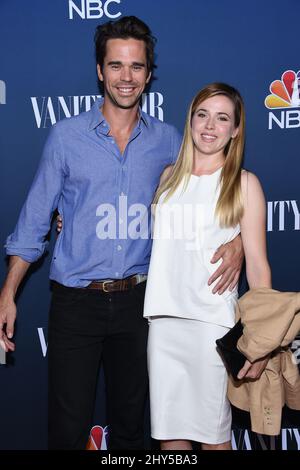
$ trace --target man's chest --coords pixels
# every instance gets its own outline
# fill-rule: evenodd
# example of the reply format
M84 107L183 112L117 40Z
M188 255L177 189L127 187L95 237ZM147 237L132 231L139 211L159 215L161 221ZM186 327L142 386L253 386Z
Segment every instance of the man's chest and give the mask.
M65 170L65 179L68 184L81 185L89 185L95 187L108 182L112 185L116 185L122 181L133 187L142 185L152 187L157 185L161 174L163 170L170 162L170 150L164 145L162 146L155 144L148 143L136 145L133 141L127 144L123 154L120 151L119 145L114 138L108 138L105 142L101 141L96 143L92 140L83 148L75 145L66 153Z

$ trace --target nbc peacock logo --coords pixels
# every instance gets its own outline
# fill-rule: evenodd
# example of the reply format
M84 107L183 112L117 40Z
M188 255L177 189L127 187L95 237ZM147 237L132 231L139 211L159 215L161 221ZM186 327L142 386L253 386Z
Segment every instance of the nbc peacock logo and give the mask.
M281 79L274 80L269 87L271 93L265 99L264 104L269 110L269 130L273 129L274 124L282 129L295 128L300 127L300 111L294 108L300 108L300 70L296 72L292 70L287 70L282 73Z
M91 430L86 448L86 450L107 450L108 432L108 426L104 427L98 425L94 425Z
M269 109L276 109L289 108L300 107L300 69L297 73L291 70L286 70L282 75L281 80L275 80L271 83L270 88L271 94L266 97L265 102L265 106Z

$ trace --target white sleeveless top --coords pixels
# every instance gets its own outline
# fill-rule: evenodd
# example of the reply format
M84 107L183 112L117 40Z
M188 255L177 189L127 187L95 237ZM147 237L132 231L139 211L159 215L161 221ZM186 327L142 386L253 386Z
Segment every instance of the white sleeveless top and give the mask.
M221 172L221 168L212 174L197 176L192 174L187 187L183 193L183 181L173 195L164 204L165 192L160 198L156 208L154 224L153 245L148 276L144 307L144 317L165 316L179 317L199 320L223 326L232 327L235 319L234 310L237 297L237 287L231 292L227 291L220 295L211 293L218 280L208 287L207 281L221 263L222 259L213 265L209 262L218 247L234 239L240 232L240 225L229 228L221 228L214 215L219 193L219 180Z

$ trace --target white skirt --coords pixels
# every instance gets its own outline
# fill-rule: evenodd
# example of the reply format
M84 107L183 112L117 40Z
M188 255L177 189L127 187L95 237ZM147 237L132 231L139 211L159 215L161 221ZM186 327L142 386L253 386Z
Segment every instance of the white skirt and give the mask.
M196 320L162 316L164 317L151 317L150 322L148 345L148 361L150 389L151 432L152 438L160 440L190 440L210 444L218 444L231 440L231 410L229 402L226 396L228 376L224 364L216 349L215 339L223 336L229 329L225 327Z

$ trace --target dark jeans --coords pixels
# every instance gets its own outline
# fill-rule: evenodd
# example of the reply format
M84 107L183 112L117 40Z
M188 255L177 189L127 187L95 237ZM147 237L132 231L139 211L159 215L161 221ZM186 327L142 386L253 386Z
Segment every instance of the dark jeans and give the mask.
M107 419L109 426L109 449L144 449L144 412L148 389L147 360L146 356L148 325L147 320L143 318L143 306L146 281L128 291L122 292L106 293L85 289L68 288L54 283L49 322L48 343L49 378L49 449L85 449L93 417L97 381L100 363L103 361L106 390Z

